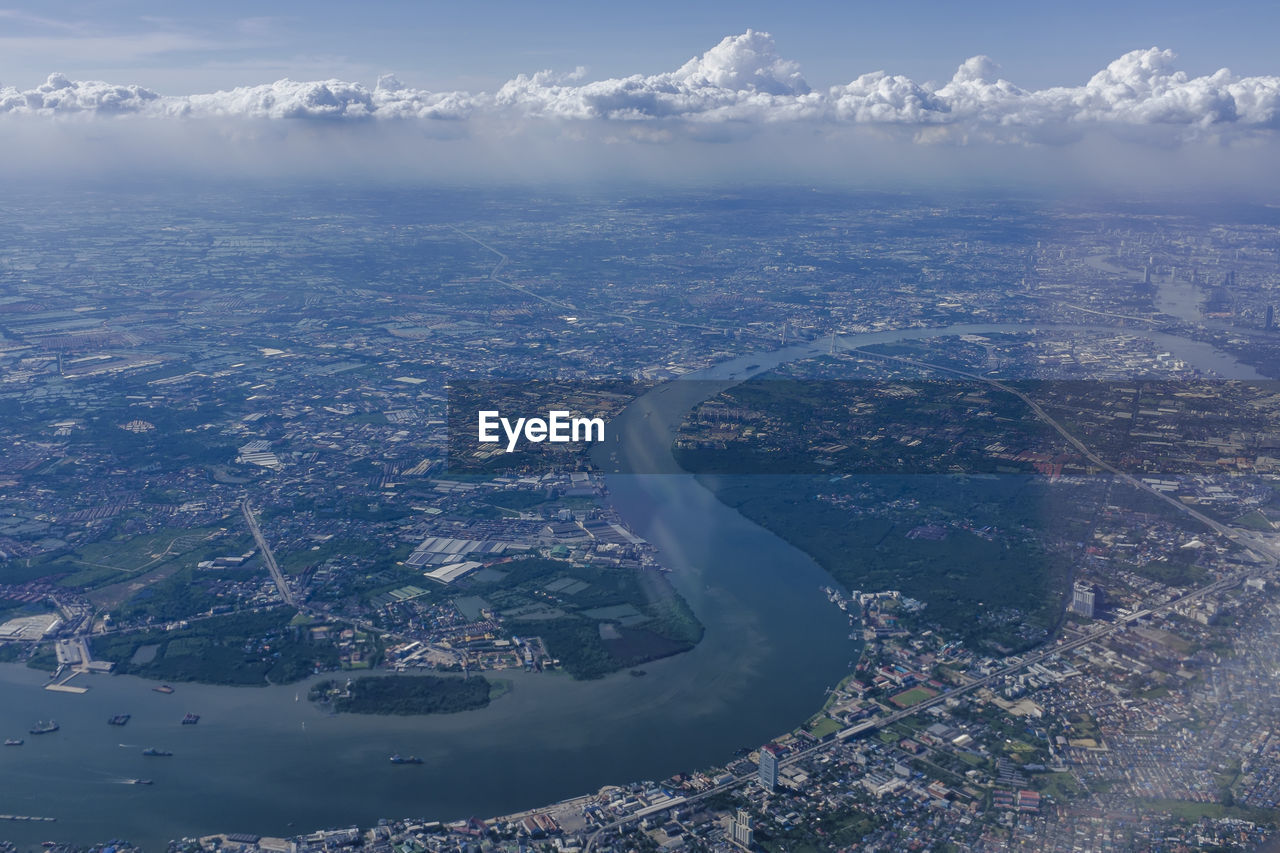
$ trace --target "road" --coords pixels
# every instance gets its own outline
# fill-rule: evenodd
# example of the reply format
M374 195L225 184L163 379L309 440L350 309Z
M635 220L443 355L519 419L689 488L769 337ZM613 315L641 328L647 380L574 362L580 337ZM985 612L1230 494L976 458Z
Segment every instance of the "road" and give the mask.
M592 310L582 308L544 296L504 278L499 277L499 272L508 262L508 256L487 243L452 225L448 225L451 230L498 256L499 260L488 275L489 279L497 284L561 310L577 315L591 315L616 318L638 323L692 328L709 331L724 332L724 328L661 318L641 317L626 313Z
M262 533L254 515L250 504L247 498L241 502L241 509L255 541L261 553L282 600L290 606L297 606L294 594L278 566L271 548Z
M1243 576L1229 576L1160 605L1136 612L1080 638L1055 644L981 678L950 689L910 707L860 723L838 732L835 738L794 753L783 760L782 765L789 765L844 743L848 739L876 731L957 696L971 692L1051 658L1098 641L1139 620L1240 583ZM1128 484L1160 499L1259 557L1273 569L1280 561L1268 545L1255 542L1241 532L1228 527L1138 480L1101 459L1024 393L997 380L969 372L917 360L854 349L861 354L958 376L984 383L1016 397L1029 407L1036 416L1056 431L1090 462ZM601 837L650 814L656 814L734 789L755 779L756 773L748 773L694 795L676 798L660 806L650 807L601 827L588 840L584 853L592 853Z
M1030 408L1037 417L1056 431L1087 460L1134 488L1147 493L1200 522L1222 536L1257 556L1272 569L1280 564L1280 558L1269 544L1259 541L1245 532L1231 528L1209 517L1167 494L1154 489L1138 479L1103 460L1053 418L1037 403L1024 393L1000 381L970 372L908 358L885 355L854 347L852 351L868 356L962 377L983 383L1016 397Z
M241 503L241 510L281 597L286 604L305 614L345 622L359 629L403 642L419 641L434 651L461 664L465 663L464 656L459 652L426 642L418 638L383 628L366 621L343 615L329 613L325 610L313 607L299 601L279 568L273 553L255 518L251 505L246 497Z
M1041 300L1090 314L1105 317L1145 323L1157 328L1168 326L1168 322L1158 320L1154 318L1134 315L1129 315L1089 308L1084 306L1051 297L1025 293L1016 293L1015 295L1023 298Z
M1239 583L1241 577L1228 577L1190 592L1185 595L1154 607L1137 612L1077 639L1059 643L1022 659L988 675L942 692L922 702L887 715L862 722L838 732L834 738L791 754L780 763L787 766L840 746L849 739L869 734L950 699L971 692L1051 658L1098 641L1137 621ZM687 797L679 797L658 806L652 806L601 827L591 835L585 847L585 853L592 853L601 836L619 829L641 818L693 803L749 783L757 778L757 773L751 772L736 777L732 780Z

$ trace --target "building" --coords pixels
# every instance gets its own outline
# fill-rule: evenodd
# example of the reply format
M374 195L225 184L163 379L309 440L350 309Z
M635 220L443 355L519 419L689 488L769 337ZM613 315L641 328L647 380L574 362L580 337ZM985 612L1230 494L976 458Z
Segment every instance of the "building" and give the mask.
M743 809L738 809L736 817L732 824L732 839L734 843L745 849L751 849L754 839L749 810Z
M1077 581L1073 587L1073 598L1069 609L1073 612L1086 618L1094 618L1096 593L1092 585Z
M762 786L768 791L776 790L779 772L779 761L782 750L774 744L767 744L760 749L759 780Z

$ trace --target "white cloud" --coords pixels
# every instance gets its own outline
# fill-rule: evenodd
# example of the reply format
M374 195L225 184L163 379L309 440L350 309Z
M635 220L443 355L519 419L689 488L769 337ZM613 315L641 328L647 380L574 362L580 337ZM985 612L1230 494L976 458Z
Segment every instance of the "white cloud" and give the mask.
M285 79L273 83L175 99L166 99L162 106L166 114L198 117L232 117L278 119L297 119L366 120L374 118L403 118L436 119L465 117L470 110L470 97L462 93L445 93L435 94L407 88L390 76L384 76L372 91L360 84L336 80L301 82Z
M289 80L204 94L165 96L140 87L71 80L57 73L35 89L0 88L0 114L42 116L69 114L136 115L155 118L368 121L378 120L425 121L483 119L509 133L523 122L537 121L566 128L583 121L614 126L602 137L659 140L728 138L756 125L868 126L909 131L920 142L983 139L1045 143L1074 139L1090 128L1155 129L1175 141L1211 133L1225 138L1280 130L1280 76L1236 77L1226 69L1195 79L1176 69L1173 52L1154 48L1125 53L1081 86L1026 90L1002 78L998 64L983 55L966 60L944 86L925 86L904 76L875 71L824 91L812 91L795 62L780 57L770 34L750 30L728 38L671 72L587 81L583 68L564 75L548 71L516 76L493 93L431 92L406 86L388 74L372 88L344 80L300 81Z
M492 101L496 107L518 110L521 114L559 118L629 120L708 117L769 119L803 114L811 93L796 64L780 57L769 34L750 30L741 35L728 37L702 55L691 59L675 71L649 76L638 75L579 84L577 74L566 77L548 71L519 76L502 86Z
M918 124L944 120L950 110L949 103L924 89L909 78L879 71L862 75L848 84L830 89L829 102L836 119L862 123L899 123Z
M692 89L712 88L744 92L757 92L772 95L806 95L810 90L800 73L798 64L778 57L771 35L749 30L744 35L727 37L701 56L690 60L669 77Z
M34 89L19 91L11 87L0 88L0 113L32 113L36 114L81 113L124 114L142 112L160 104L163 100L155 92L136 86L120 86L98 81L72 81L64 75L55 73L49 76L47 81Z

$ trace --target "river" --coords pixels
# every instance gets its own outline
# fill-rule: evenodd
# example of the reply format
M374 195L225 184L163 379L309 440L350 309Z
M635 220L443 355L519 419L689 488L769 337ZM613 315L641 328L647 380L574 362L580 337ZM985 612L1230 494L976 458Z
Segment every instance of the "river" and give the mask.
M1157 311L1194 325L1205 325L1220 328L1229 328L1220 323L1206 320L1201 309L1202 299L1194 283L1186 280L1177 280L1171 275L1153 275L1152 282L1156 288L1153 300L1154 306ZM1112 274L1129 282L1141 282L1142 275L1131 270L1106 262L1106 255L1095 255L1084 259L1087 265L1099 271Z
M673 464L670 440L687 410L719 390L773 366L825 352L825 340L734 359L656 388L632 403L609 430L623 439L600 450L623 470L652 472L608 476L612 502L631 528L658 547L676 585L708 629L694 651L645 665L645 678L622 673L599 681L575 682L562 675L513 673L514 690L480 712L417 718L327 716L306 702L307 685L253 689L179 684L173 695L155 693L152 682L126 676L80 676L90 692L80 695L44 691L45 675L14 664L0 667L0 737L26 737L22 747L0 747L0 813L55 816L56 824L0 823L0 837L31 845L47 839L87 843L119 837L159 850L171 838L223 831L279 835L409 816L443 819L504 813L594 791L606 784L666 777L674 772L722 763L739 747L756 745L803 722L823 701L824 691L846 674L859 646L848 638L849 622L819 591L832 581L808 556L724 505ZM1195 364L1237 379L1258 375L1205 345L1155 333L1162 347ZM953 334L1028 330L1021 326L969 325L844 336L841 347ZM53 717L61 731L40 737L25 734L34 721ZM424 757L424 765L390 766L387 757L396 752ZM115 712L134 715L123 729L105 724ZM147 745L174 751L172 758L144 758ZM203 715L197 726L178 725L187 711ZM151 787L122 784L131 777L151 778Z

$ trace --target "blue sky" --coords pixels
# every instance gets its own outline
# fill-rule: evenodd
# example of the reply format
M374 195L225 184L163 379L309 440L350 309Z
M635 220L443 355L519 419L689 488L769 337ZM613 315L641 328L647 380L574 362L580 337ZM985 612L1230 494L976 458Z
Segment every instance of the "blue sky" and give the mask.
M277 175L295 171L477 180L786 180L872 182L1055 183L1059 186L1280 190L1280 60L1275 51L1280 2L1203 1L1041 2L730 2L617 4L606 2L434 2L275 2L160 3L153 0L0 0L0 140L11 169L107 173L170 168L187 172Z
M1239 76L1279 73L1274 41L1280 29L1280 4L1272 2L1149 2L873 2L786 3L737 0L730 2L616 4L607 2L498 2L254 2L180 3L139 0L48 1L0 4L0 82L21 88L34 85L56 70L75 78L139 84L168 95L269 82L281 78L373 81L380 74L393 71L408 84L431 89L492 90L520 72L587 66L589 79L669 71L727 36L751 28L771 32L781 55L796 62L814 87L846 83L861 73L882 69L922 81L947 79L963 59L987 53L1004 67L1004 76L1023 87L1079 84L1125 51L1154 46L1175 49L1186 72L1199 76L1226 65Z

